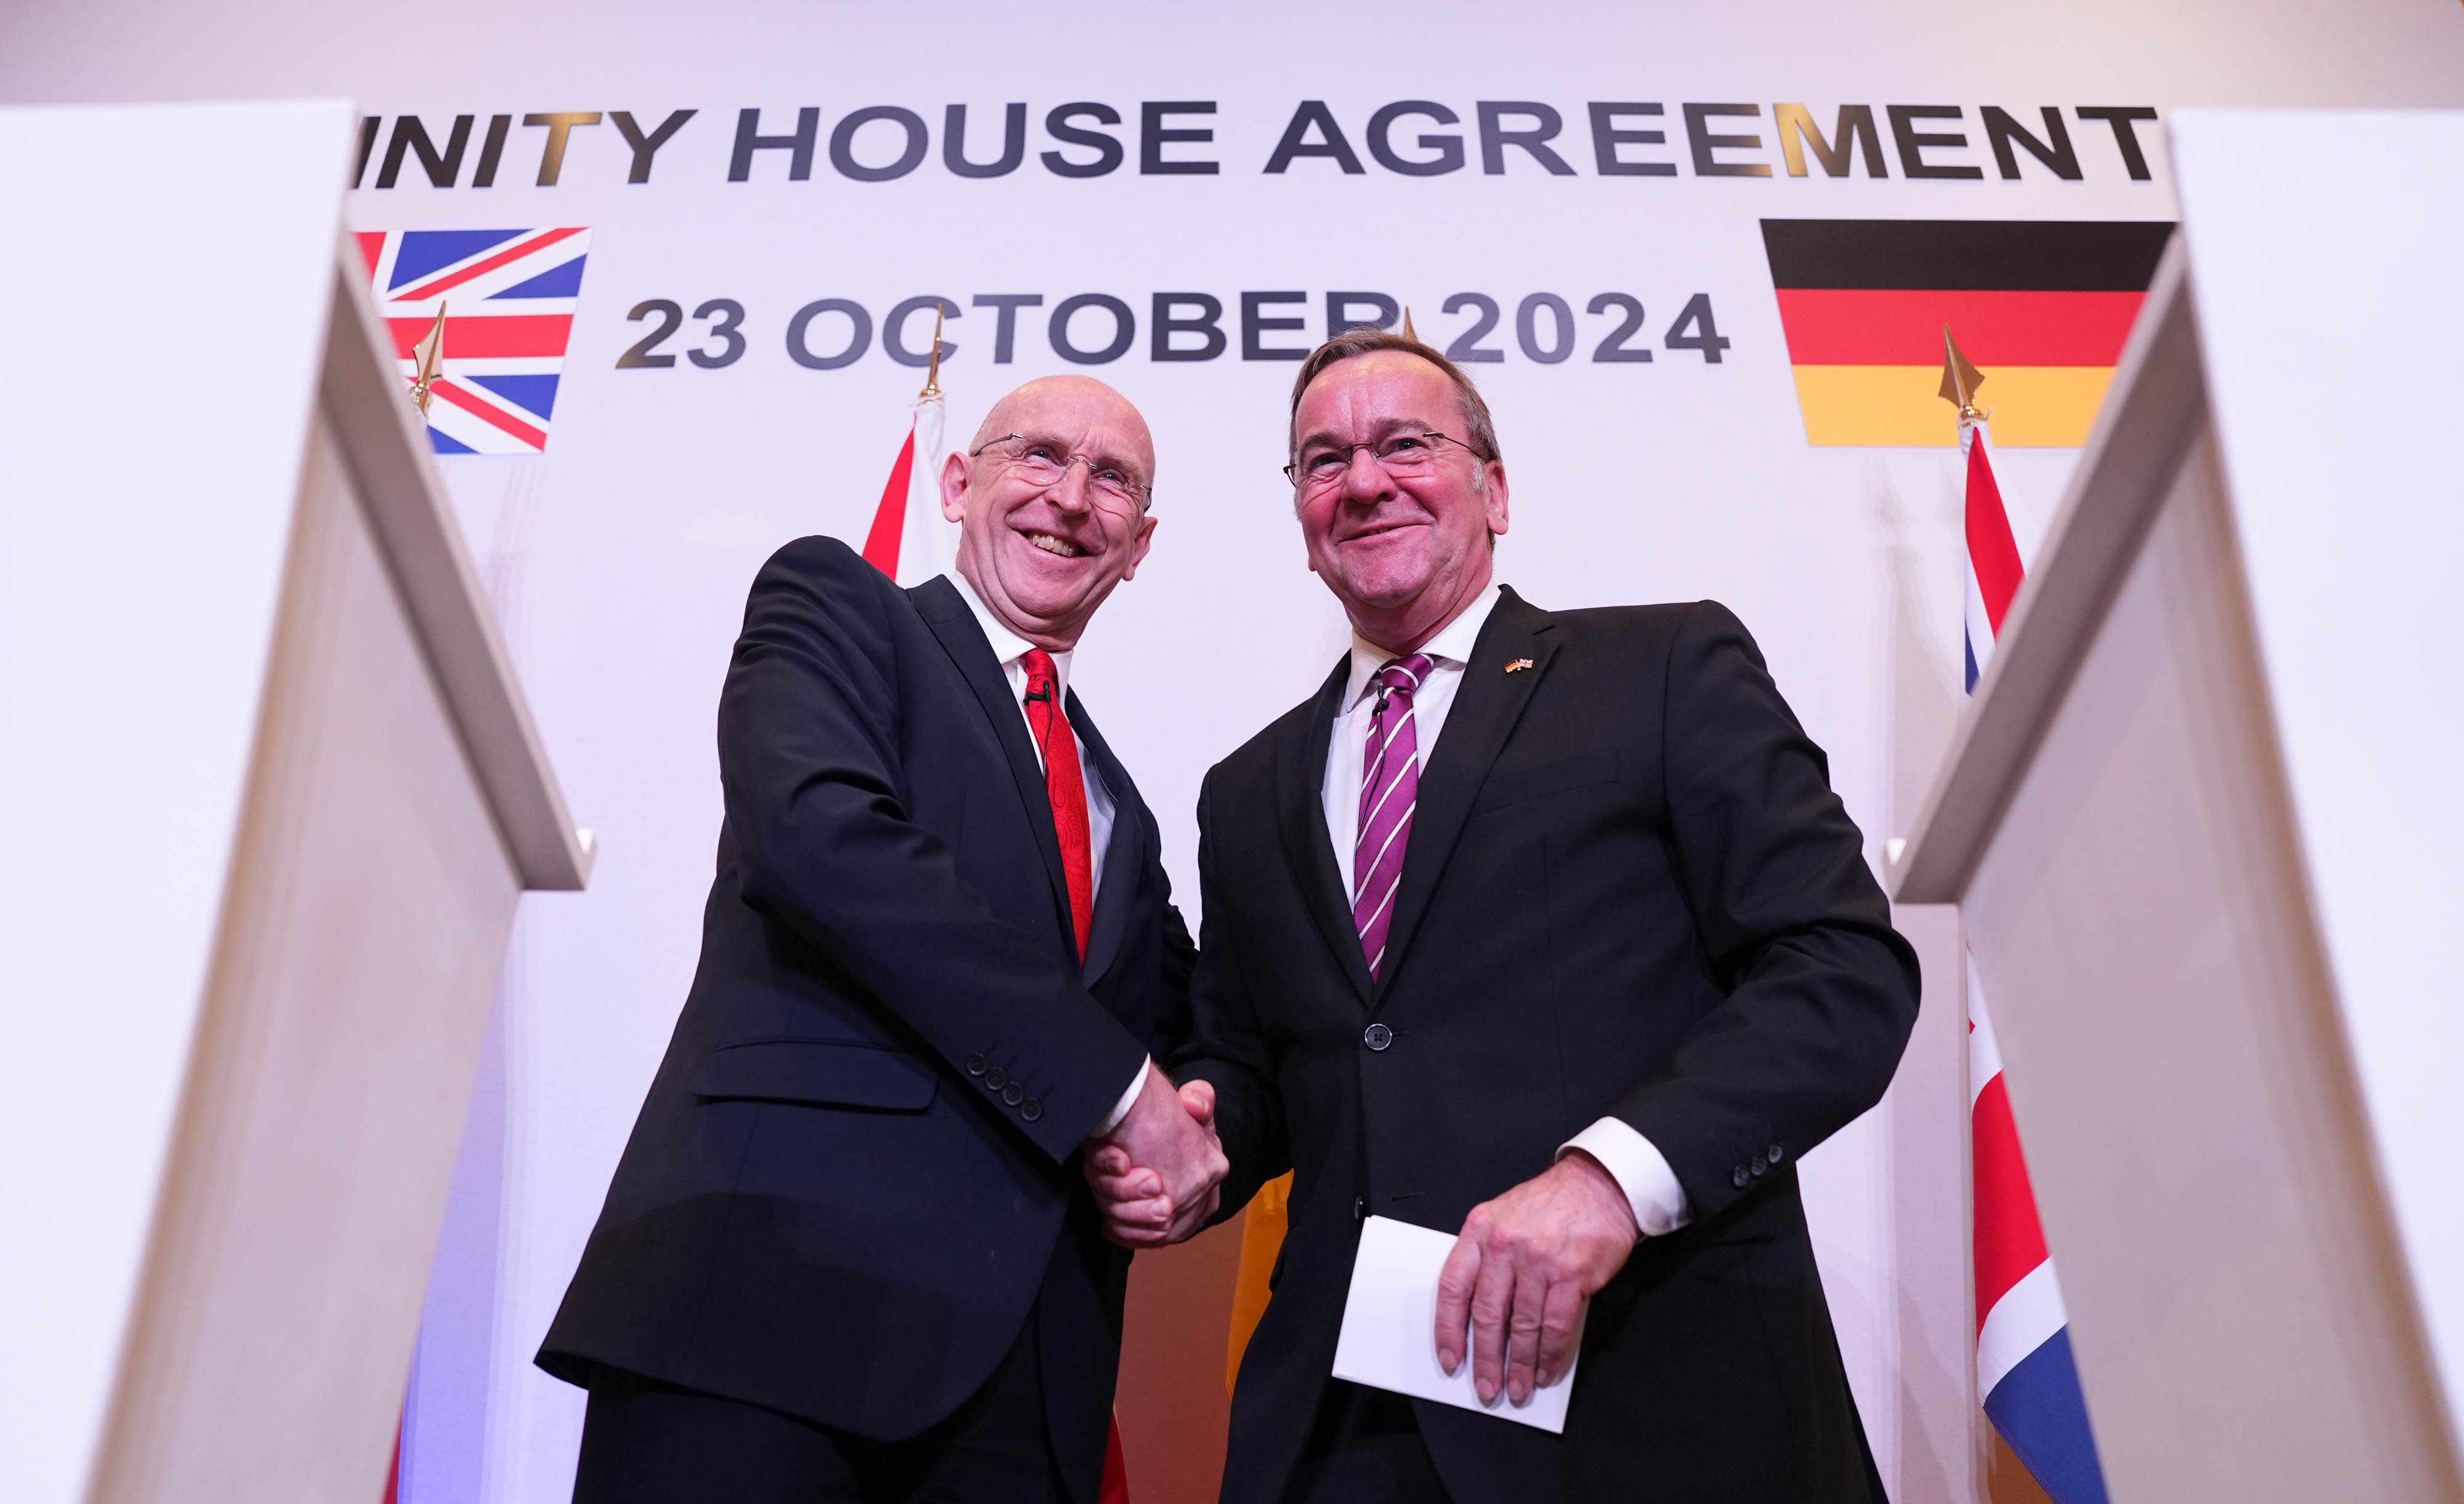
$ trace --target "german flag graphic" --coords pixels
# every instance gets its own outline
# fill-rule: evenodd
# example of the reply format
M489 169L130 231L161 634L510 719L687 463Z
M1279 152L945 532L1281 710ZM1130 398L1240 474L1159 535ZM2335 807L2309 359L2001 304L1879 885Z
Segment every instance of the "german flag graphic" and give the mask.
M1945 325L1987 378L1994 441L2003 446L2075 447L2084 442L2170 232L2170 222L1765 220L1761 224L1809 441L1815 446L1948 446L1958 443L1956 414L1940 397Z

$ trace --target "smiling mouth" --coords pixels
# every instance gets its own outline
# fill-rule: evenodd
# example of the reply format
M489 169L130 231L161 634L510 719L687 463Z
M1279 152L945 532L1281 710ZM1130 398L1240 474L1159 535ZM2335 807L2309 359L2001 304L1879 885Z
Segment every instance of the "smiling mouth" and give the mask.
M1379 538L1409 528L1427 525L1416 520L1381 524L1362 529L1348 536L1341 541L1346 543Z
M1045 552L1064 558L1073 558L1085 556L1087 550L1071 541L1048 533L1034 531L1025 531L1021 534L1030 544Z

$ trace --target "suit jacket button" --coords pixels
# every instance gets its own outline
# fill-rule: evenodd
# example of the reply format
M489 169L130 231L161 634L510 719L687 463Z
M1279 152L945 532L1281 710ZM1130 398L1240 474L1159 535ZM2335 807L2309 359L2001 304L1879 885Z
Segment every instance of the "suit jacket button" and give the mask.
M1769 1162L1775 1166L1780 1162L1783 1157L1783 1149L1780 1144L1774 1143L1768 1147L1767 1155Z
M999 1092L1008 1080L1005 1071L998 1067L993 1067L984 1074L983 1083L988 1090Z
M963 1064L968 1074L979 1076L984 1074L988 1067L987 1057L979 1052L969 1055Z
M1016 1106L1022 1103L1024 1094L1022 1086L1014 1081L1009 1083L1001 1094L1003 1101L1009 1105Z
M1741 1165L1734 1168L1731 1179L1734 1187L1743 1188L1749 1183L1750 1177L1749 1170Z
M1751 1174L1756 1177L1763 1175L1769 1167L1767 1160L1762 1155L1756 1155L1749 1162Z
M1365 1212L1365 1198L1355 1197L1353 1215L1356 1222L1363 1219Z
M1383 1051L1389 1048L1395 1038L1392 1029L1382 1023L1374 1023L1365 1029L1363 1037L1365 1045L1371 1051Z
M1036 1122L1043 1115L1043 1108L1039 1099L1028 1096L1021 1106L1021 1116L1026 1122Z

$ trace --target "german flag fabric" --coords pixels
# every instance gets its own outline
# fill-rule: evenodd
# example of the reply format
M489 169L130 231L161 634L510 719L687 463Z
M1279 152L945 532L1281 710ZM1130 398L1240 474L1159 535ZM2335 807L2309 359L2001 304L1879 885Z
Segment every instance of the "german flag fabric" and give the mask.
M2173 225L2169 222L1765 220L1761 224L1809 441L1815 446L1951 446L1958 442L1956 410L1940 397L1945 325L1986 379L1980 394L2000 446L2070 447L2083 445Z

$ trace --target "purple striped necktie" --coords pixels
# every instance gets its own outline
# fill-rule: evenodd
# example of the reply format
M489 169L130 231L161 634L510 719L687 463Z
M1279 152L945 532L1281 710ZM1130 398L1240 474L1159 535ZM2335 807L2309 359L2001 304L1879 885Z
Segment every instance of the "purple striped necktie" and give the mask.
M1373 981L1383 961L1416 803L1419 772L1414 697L1432 666L1427 654L1419 653L1388 661L1374 677L1381 692L1366 737L1353 872L1353 918Z

